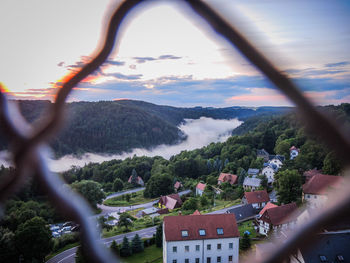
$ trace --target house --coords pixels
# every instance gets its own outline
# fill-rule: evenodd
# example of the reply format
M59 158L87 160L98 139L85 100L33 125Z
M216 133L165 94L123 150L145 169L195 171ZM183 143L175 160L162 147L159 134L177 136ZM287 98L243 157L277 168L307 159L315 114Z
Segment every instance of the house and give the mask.
M259 233L267 236L271 232L276 235L280 231L291 229L296 225L297 216L294 212L298 209L295 203L291 203L284 205L270 208L266 209L258 220L259 224Z
M164 217L163 226L163 262L172 263L190 263L223 262L238 263L239 257L239 232L234 214L211 214L209 215L200 215L194 216L190 215L184 216L168 216Z
M251 168L249 168L247 172L248 176L250 176L255 177L259 175L259 169Z
M314 169L310 170L304 172L303 175L305 178L305 183L309 181L314 175L318 174L322 174L322 171L321 170L317 170L315 167Z
M203 193L205 189L206 185L207 184L202 183L198 183L196 187L196 195L202 196Z
M308 182L303 185L303 201L305 201L309 207L313 208L317 208L322 206L328 199L328 195L330 190L339 188L343 182L343 177L339 176L326 175L322 174L315 174Z
M260 149L262 150L257 150L257 158L263 158L266 163L269 159L269 153L264 149Z
M179 195L180 194L172 194L165 196L161 196L158 202L158 207L162 209L167 208L170 210L181 207L182 205L182 201Z
M175 192L179 192L177 191L183 186L181 182L177 181L176 181L174 185L174 188Z
M257 214L256 209L253 208L252 204L248 204L240 206L227 210L226 213L234 214L236 219L238 223L241 222L254 218L255 218L256 214Z
M269 158L269 163L277 165L278 169L282 167L280 166L282 166L285 159L285 157L281 155L270 155Z
M254 209L262 209L270 200L269 196L266 190L262 190L258 191L250 192L245 192L242 200L244 204L250 204L252 205Z
M218 185L219 185L225 182L229 182L232 185L237 183L237 179L238 179L237 175L235 175L227 173L220 173L218 180Z
M147 216L147 215L152 217L154 214L154 216L158 216L159 215L158 213L159 209L154 207L149 207L151 208L144 209L140 211L136 214L136 217L140 217Z
M201 215L201 213L197 210L191 215Z
M144 182L142 178L139 176L137 176L137 180L136 183L142 186L144 186ZM132 183L132 175L131 175L128 180L128 183Z
M251 190L253 191L257 189L257 188L261 186L261 179L257 178L252 178L246 177L244 180L243 184L243 188L246 190Z
M290 159L292 160L298 156L300 150L294 146L293 145L290 149Z
M274 181L274 176L275 174L278 170L278 166L276 164L272 163L264 163L264 168L262 170L262 175L264 175L266 176L268 180L268 184L272 184Z
M258 217L260 218L267 209L275 207L279 207L278 206L270 202L269 201L259 213Z
M349 248L350 240L350 232L331 232L329 233L322 233L317 235L314 242L313 241L313 246L309 249L305 246L301 246L296 253L290 256L290 263L307 263L330 262L343 263L350 262L350 252Z

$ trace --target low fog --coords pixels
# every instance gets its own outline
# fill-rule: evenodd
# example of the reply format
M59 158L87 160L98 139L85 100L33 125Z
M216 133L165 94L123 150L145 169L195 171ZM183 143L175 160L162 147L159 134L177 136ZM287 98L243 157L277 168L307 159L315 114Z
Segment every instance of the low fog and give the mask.
M90 162L95 162L99 163L114 159L123 159L134 156L147 156L151 157L156 156L161 156L168 159L173 155L177 154L184 150L191 150L205 146L213 142L222 142L227 140L230 135L232 130L239 126L242 122L237 119L225 120L217 120L210 118L202 117L199 119L186 119L184 123L178 127L188 136L186 140L176 145L160 145L150 150L138 148L126 153L115 155L105 155L101 154L87 153L78 158L78 157L71 155L67 155L57 160L51 160L49 164L51 171L60 172L70 169L72 165L81 167ZM0 163L6 167L10 165L6 152L0 152Z

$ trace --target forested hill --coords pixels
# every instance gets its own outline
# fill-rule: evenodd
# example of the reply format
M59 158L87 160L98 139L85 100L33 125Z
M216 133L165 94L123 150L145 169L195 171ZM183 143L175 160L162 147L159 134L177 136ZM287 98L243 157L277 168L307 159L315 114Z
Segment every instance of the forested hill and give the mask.
M102 153L119 153L140 147L147 148L162 144L174 144L184 139L185 135L176 127L185 119L196 119L202 116L218 119L224 119L237 118L244 120L253 116L279 114L290 110L290 108L282 107L262 107L254 109L239 107L217 108L205 108L201 107L187 108L180 108L168 106L161 106L141 101L127 100L122 100L118 101L84 102L75 102L67 104L67 116L68 122L59 136L52 141L51 145L57 157L67 154L79 154L87 152ZM51 103L48 101L19 101L21 111L26 119L30 122L36 121ZM0 151L7 148L4 136L0 135Z

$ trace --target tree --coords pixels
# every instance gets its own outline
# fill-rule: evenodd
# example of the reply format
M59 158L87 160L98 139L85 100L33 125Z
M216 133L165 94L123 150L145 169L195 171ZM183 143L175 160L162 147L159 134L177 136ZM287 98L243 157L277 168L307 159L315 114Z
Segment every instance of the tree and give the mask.
M116 193L117 192L122 190L124 186L122 180L120 178L116 178L113 183L113 189Z
M290 150L289 150L291 146L288 140L283 140L279 142L278 142L274 149L276 154L281 155L286 157L286 159L290 159L288 158L290 154Z
M181 207L185 210L196 210L198 207L198 203L196 198L192 197L190 198L184 202L183 206Z
M144 246L143 242L140 238L138 234L136 234L132 240L131 246L132 252L133 253L138 253L144 251Z
M133 225L131 218L130 220L130 215L127 213L125 212L120 215L118 223L118 227L125 227L125 228L128 232L128 227Z
M101 204L103 199L105 196L104 192L101 189L101 188L100 184L90 180L83 180L80 182L76 182L71 185L73 189L80 193L90 204L92 207L96 208L96 204Z
M78 246L75 257L75 262L78 263L88 263L87 259L86 258L83 253L82 247L80 246Z
M18 228L15 233L15 244L19 251L19 253L23 255L25 261L31 261L35 260L39 261L43 261L46 255L50 252L51 248L51 232L47 226L45 220L39 217L35 217L18 226Z
M161 248L163 244L163 229L162 224L161 224L157 226L155 237L155 242L157 247Z
M327 154L323 162L323 167L322 169L324 174L334 175L338 175L340 173L342 165L340 160L336 156L334 153L335 152L331 152Z
M293 202L299 202L301 199L301 177L298 172L297 170L288 170L288 169L284 171L279 171L276 175L276 179L275 184L279 203L283 204L287 204Z
M0 253L2 262L7 263L15 262L18 261L18 256L16 252L17 252L15 248L15 234L11 231L6 228L0 227Z
M208 199L203 195L200 197L200 203L202 207L206 207L209 203Z
M120 256L122 257L126 257L131 255L132 253L132 252L128 238L125 236L124 235L123 241L121 245L120 252Z
M135 185L134 186L138 185L138 175L135 169L133 169L131 175L131 184Z
M161 174L163 175L152 175L146 185L146 189L144 191L144 196L150 198L158 197L162 195L167 195L173 192L174 190L173 185L173 181L170 175L166 174Z
M240 167L239 169L238 167L237 174L239 175L238 178L238 185L243 185L244 180L247 174L245 170L244 169Z
M115 240L113 240L110 247L112 251L115 255L119 255L119 247Z
M250 248L251 246L251 240L249 235L247 234L249 233L244 233L242 240L241 238L239 244L241 250L246 250Z
M211 176L208 176L206 180L207 184L214 185L216 185L218 181L218 178L215 176L209 175Z

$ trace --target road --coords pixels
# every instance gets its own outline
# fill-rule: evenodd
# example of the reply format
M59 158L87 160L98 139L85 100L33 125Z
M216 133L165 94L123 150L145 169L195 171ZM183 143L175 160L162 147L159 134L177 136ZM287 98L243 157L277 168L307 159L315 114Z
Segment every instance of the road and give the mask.
M99 214L95 216L97 217L102 216L108 213L114 212L127 211L134 210L140 208L147 208L151 207L156 203L159 201L157 200L154 201L142 204L124 207L116 207L103 205L98 205L98 208L102 209L102 212ZM131 191L135 192L145 189L143 188L136 188L139 190L134 189L118 193L113 194L107 197L106 199L107 199L125 194L132 193ZM186 190L179 192L179 194L180 196L191 192L191 190Z
M153 235L156 231L156 226L155 226L153 227L152 227L136 231L123 234L107 238L102 239L101 242L108 246L115 240L117 243L121 243L125 235L130 240L137 234L142 238L149 238L153 236ZM75 261L75 255L77 248L78 247L74 247L74 248L69 249L57 255L46 262L47 263L74 263Z

